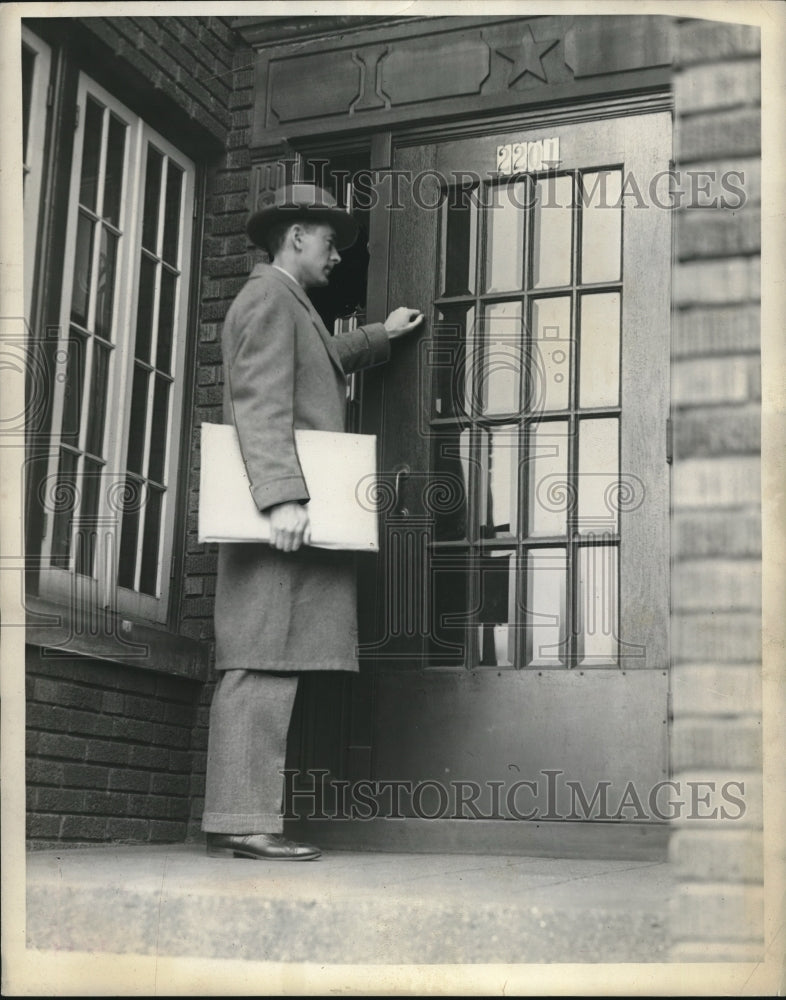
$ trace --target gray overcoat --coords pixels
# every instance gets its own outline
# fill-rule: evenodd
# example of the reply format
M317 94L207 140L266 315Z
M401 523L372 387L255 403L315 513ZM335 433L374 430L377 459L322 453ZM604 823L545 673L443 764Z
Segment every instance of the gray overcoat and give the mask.
M260 511L285 501L307 501L309 496L298 461L294 440L294 428L345 431L346 374L387 360L390 352L389 339L383 324L374 324L332 338L300 285L272 265L258 264L228 311L221 336L224 368L224 422L235 424L254 499ZM357 670L356 652L357 634L355 563L353 554L303 546L296 552L281 552L265 544L219 544L217 589L215 603L216 664L218 670L239 668L278 671L323 670Z

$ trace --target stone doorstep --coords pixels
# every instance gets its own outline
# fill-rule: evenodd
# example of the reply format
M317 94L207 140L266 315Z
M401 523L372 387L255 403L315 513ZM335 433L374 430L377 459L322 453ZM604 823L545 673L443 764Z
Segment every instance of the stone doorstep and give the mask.
M291 962L402 964L451 963L668 962L668 902L676 882L667 863L496 856L330 852L319 861L295 864L206 858L200 845L155 845L35 852L27 858L27 947L37 949Z

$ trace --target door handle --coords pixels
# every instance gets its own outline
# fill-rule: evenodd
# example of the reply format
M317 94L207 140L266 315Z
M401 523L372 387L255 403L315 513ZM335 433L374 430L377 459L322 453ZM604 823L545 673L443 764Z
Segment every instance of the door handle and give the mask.
M397 470L395 474L394 489L394 512L406 516L409 514L409 510L402 506L401 497L401 482L409 476L411 471L409 465L403 464Z

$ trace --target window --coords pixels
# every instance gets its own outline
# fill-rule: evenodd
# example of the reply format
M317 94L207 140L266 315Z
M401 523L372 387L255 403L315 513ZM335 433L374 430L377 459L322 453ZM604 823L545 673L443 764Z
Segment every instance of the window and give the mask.
M433 467L437 481L454 490L458 502L436 520L432 569L438 621L445 623L432 642L432 662L520 668L617 666L619 602L622 258L621 168L520 177L451 192L442 209L435 354L446 361L436 367L432 393Z
M81 73L78 86L77 121L72 165L53 405L52 444L46 476L38 491L45 513L41 596L81 602L159 622L166 621L172 551L185 351L195 172L193 163L101 87Z
M43 154L51 55L49 47L29 30L22 27L22 92L23 138L24 232L25 308L26 317L30 317L37 231L43 171Z

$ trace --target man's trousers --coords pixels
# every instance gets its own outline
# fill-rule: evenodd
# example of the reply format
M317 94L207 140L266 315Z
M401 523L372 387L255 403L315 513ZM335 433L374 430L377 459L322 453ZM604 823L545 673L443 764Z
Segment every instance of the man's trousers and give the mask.
M205 832L238 834L279 833L283 830L282 793L288 731L300 674L273 674L262 671L238 669L223 671L214 692L210 713L207 759L205 800L202 827Z

